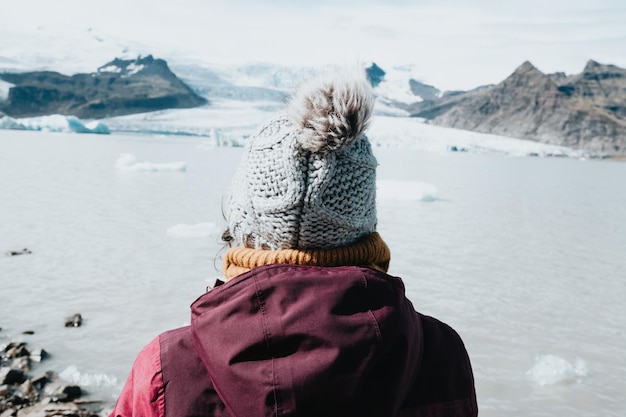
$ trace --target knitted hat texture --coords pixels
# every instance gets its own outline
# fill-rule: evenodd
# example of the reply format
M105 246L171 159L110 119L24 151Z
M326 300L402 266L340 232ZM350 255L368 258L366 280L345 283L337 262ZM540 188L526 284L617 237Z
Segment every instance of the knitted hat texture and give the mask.
M376 229L375 174L377 163L365 134L373 108L374 97L369 83L362 72L337 72L316 77L303 85L296 93L284 112L263 125L249 140L231 187L226 216L233 245L258 249L295 249L328 248L350 245Z

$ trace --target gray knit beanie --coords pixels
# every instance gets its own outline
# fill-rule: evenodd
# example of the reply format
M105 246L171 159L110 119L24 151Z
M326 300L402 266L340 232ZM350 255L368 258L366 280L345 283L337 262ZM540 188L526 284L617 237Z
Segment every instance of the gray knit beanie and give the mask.
M249 140L231 188L226 214L232 245L258 249L299 249L330 248L350 245L376 229L375 174L377 164L365 133L373 109L374 95L363 71L341 71L321 75L307 82L296 92L285 113L277 116L261 127Z

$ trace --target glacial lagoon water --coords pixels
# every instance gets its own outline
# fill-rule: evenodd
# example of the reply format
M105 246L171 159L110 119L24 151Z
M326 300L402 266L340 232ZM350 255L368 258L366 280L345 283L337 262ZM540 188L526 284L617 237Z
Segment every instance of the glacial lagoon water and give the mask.
M622 162L552 158L513 158L498 154L442 153L400 149L375 149L379 164L379 231L392 249L391 274L403 277L408 294L418 311L438 318L453 326L462 335L473 362L481 416L625 416L626 408L626 164ZM189 304L219 277L223 198L242 150L237 148L203 148L199 138L98 135L0 131L0 252L29 248L33 254L0 257L0 345L17 339L50 352L50 357L36 369L58 371L64 379L82 384L92 396L112 401L120 390L138 350L161 331L189 323ZM85 320L80 328L64 328L64 318L79 311Z

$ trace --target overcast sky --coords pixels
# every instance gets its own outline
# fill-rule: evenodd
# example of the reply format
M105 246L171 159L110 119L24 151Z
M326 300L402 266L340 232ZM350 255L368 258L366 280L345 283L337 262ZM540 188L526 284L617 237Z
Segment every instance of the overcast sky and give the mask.
M186 57L207 62L265 62L304 65L351 64L361 61L374 61L384 68L411 63L422 80L442 89L469 89L484 84L499 82L527 59L544 72L579 73L589 59L626 67L626 3L621 0L569 1L555 0L499 1L493 0L441 1L361 0L334 1L240 0L223 1L195 0L160 1L156 0L21 0L7 2L0 7L0 58L47 60L52 67L56 59L75 59L75 68L96 64L89 59L106 59L96 54L114 53L125 45L131 52L148 53L171 60ZM91 44L81 39L89 36Z

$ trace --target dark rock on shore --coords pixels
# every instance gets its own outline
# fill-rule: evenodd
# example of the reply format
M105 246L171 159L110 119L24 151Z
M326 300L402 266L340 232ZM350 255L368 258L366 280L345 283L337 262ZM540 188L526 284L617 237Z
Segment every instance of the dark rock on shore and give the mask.
M51 370L33 377L28 375L31 363L31 358L39 356L41 358L45 357L43 349L31 352L24 343L12 343L0 350L0 417L50 417L54 416L83 417L99 417L107 414L100 401L83 401L81 397L83 392L80 386L69 384L64 384Z
M383 69L379 67L376 63L373 63L365 69L366 74L368 79L373 87L378 86L383 79L386 73Z
M79 313L77 313L73 315L65 319L65 327L78 327L82 325L82 315Z
M76 417L86 417L96 415L88 410L81 409L77 404L71 403L37 403L35 405L18 410L16 414L7 414L6 417L13 416L20 417L51 417L55 416ZM1 416L5 417L3 413Z
M17 256L25 254L32 254L32 251L27 248L23 248L22 250L15 250L7 251L5 254L8 256Z
M176 108L190 108L200 106L207 103L206 99L198 95L173 74L164 60L148 56L134 60L116 59L102 66L94 73L68 76L56 72L46 71L19 73L0 73L0 79L15 85L9 89L8 99L0 104L0 111L12 117L29 117L53 114L71 115L85 119L94 119Z

